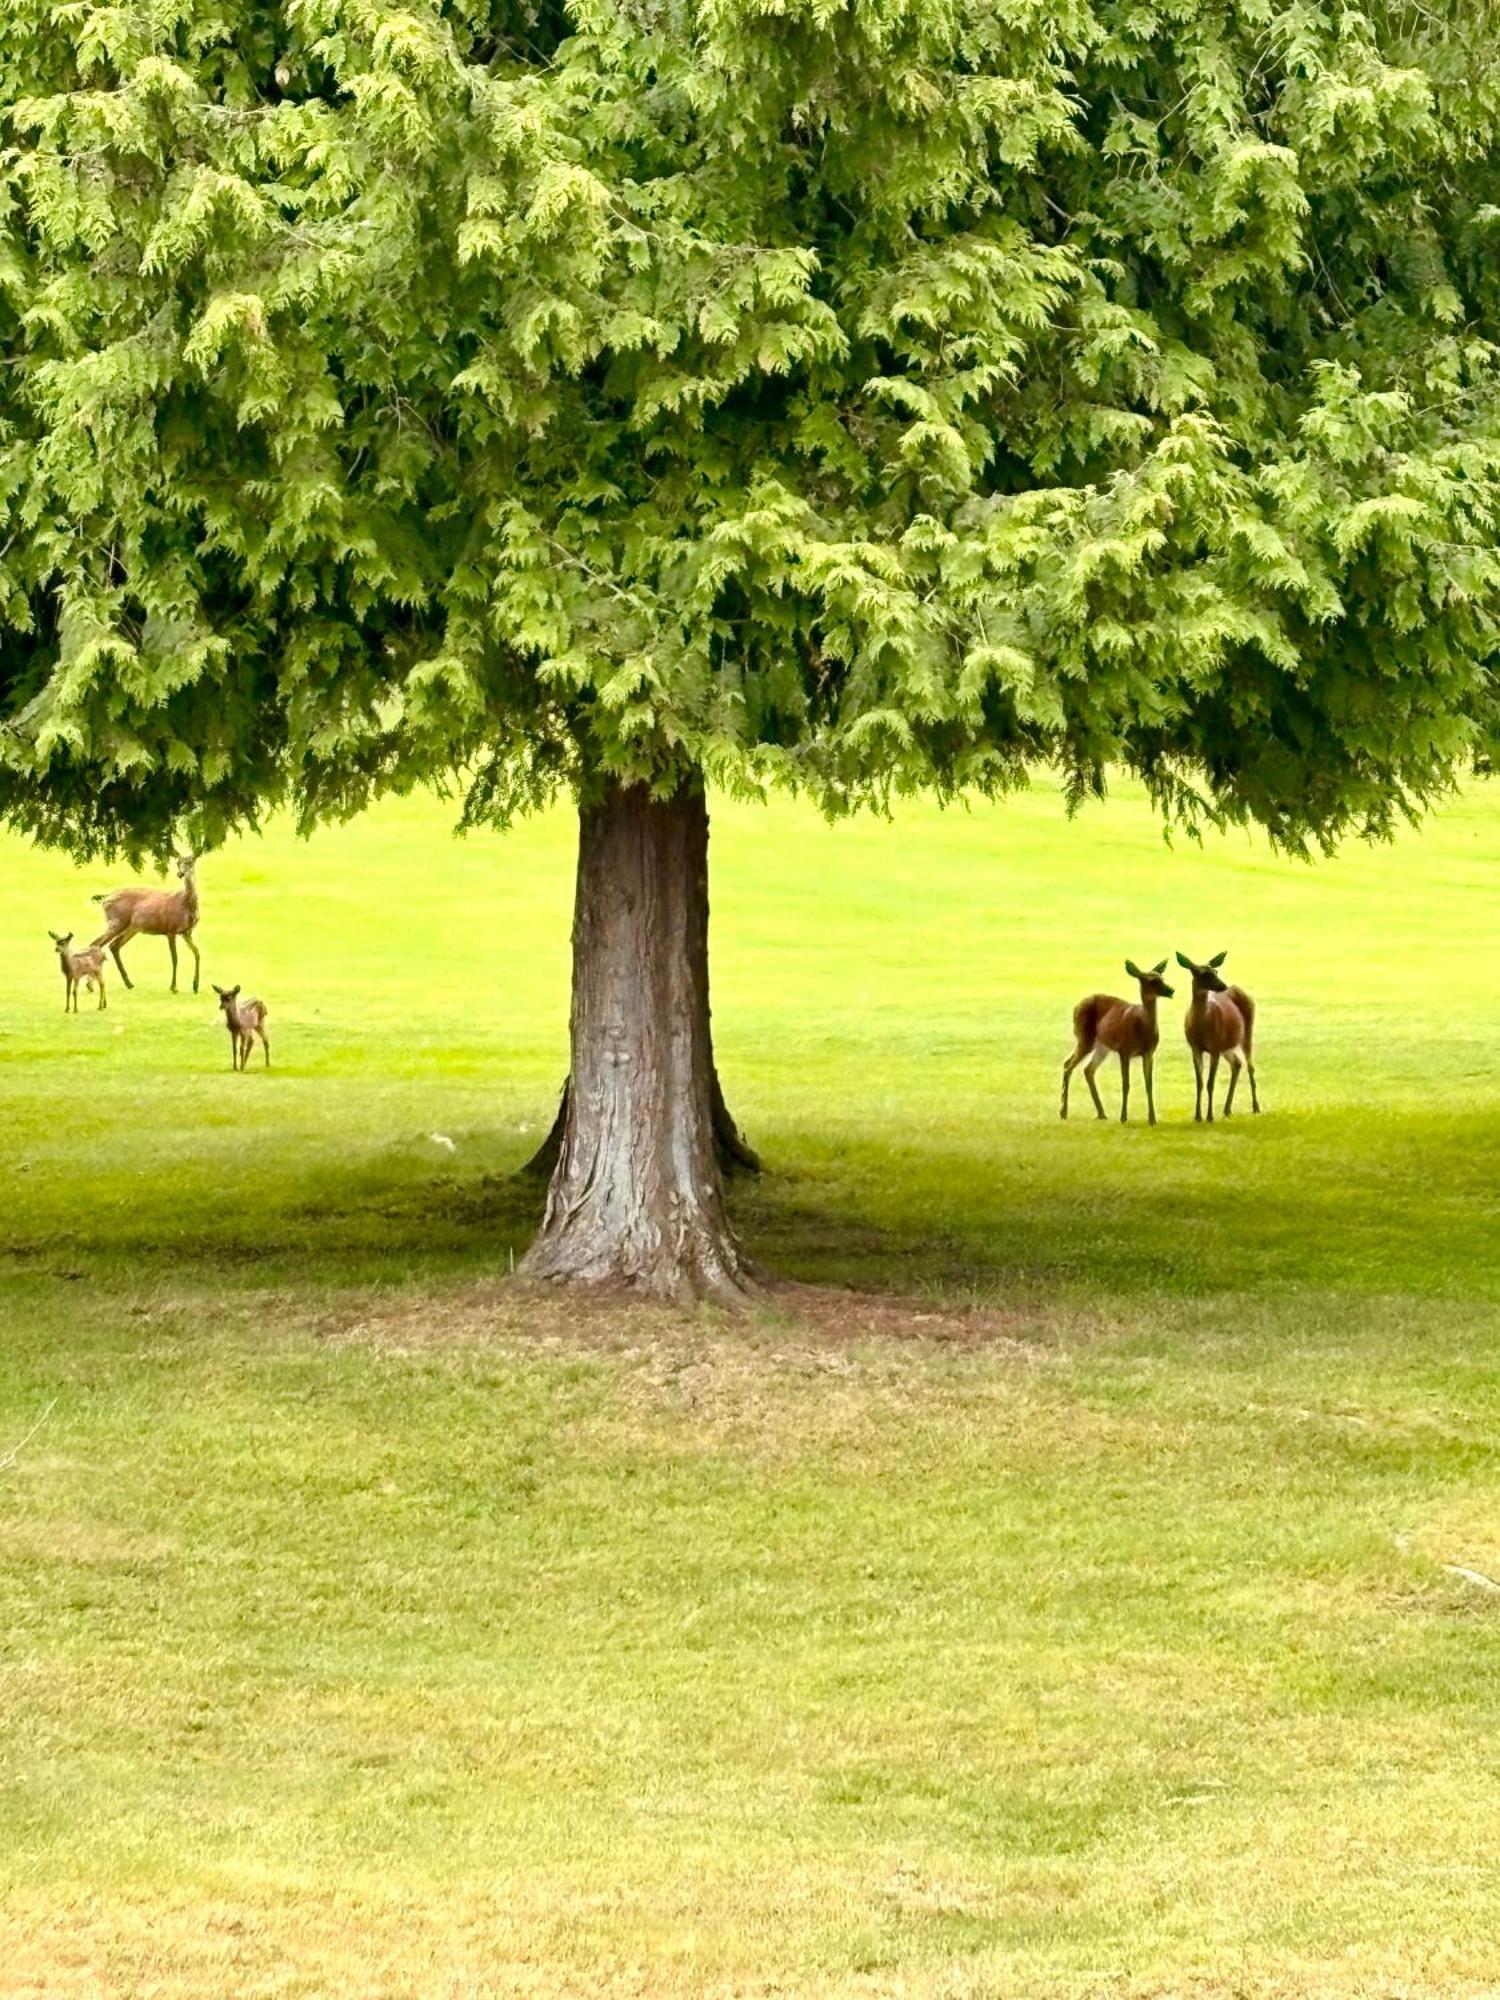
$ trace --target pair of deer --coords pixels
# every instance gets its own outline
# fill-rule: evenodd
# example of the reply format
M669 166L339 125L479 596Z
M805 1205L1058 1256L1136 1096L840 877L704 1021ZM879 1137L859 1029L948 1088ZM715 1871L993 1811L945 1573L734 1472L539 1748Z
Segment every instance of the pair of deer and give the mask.
M1102 993L1087 997L1074 1009L1075 1048L1063 1065L1061 1116L1067 1119L1070 1078L1080 1063L1099 1118L1107 1116L1093 1077L1108 1054L1118 1055L1122 1074L1121 1122L1127 1120L1131 1061L1139 1056L1145 1076L1149 1123L1154 1125L1153 1064L1158 1041L1157 1000L1174 994L1162 977L1169 962L1165 959L1144 973L1129 959L1124 969L1139 982L1141 999L1135 1004ZM1225 983L1219 972L1228 952L1221 952L1202 966L1179 951L1176 959L1192 976L1192 997L1185 1020L1185 1035L1193 1056L1196 1082L1195 1121L1204 1119L1204 1056L1208 1056L1207 1121L1214 1121L1213 1093L1221 1057L1229 1062L1231 1074L1222 1114L1229 1117L1242 1065L1248 1073L1253 1112L1260 1112L1252 1052L1255 1005L1243 988Z
M174 861L182 885L177 891L133 886L93 898L102 905L106 928L86 950L72 950L72 934L49 933L57 950L66 985L65 1011L77 1012L78 987L98 988L100 1010L107 1006L104 976L104 952L111 953L127 990L133 985L121 958L122 947L138 934L164 935L169 943L172 968L171 991L177 991L177 941L180 936L193 953L195 964L193 990L197 993L202 962L192 935L200 916L193 855L178 855Z

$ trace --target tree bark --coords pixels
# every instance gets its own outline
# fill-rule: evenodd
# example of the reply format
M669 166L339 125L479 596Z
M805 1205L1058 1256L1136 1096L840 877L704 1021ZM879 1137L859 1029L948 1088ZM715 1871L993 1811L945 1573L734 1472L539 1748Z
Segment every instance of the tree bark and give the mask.
M738 1126L727 1106L715 1063L711 1072L711 1112L715 1152L721 1172L727 1176L737 1172L761 1173L764 1163ZM517 1172L541 1180L550 1180L559 1160L567 1121L571 1082L565 1079L554 1119L543 1141Z
M527 1277L584 1285L616 1285L679 1300L711 1298L742 1302L754 1289L728 1224L715 1141L715 1084L709 1020L707 933L707 810L701 784L685 784L671 800L653 799L646 787L610 784L599 799L582 807L574 924L570 1075L560 1112L561 1138L541 1229L518 1268Z

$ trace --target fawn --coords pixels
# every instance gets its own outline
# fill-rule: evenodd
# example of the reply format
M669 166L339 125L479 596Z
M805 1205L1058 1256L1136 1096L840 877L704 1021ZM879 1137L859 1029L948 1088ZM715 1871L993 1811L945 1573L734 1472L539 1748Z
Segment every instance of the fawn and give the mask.
M1203 1056L1210 1057L1207 1087L1207 1122L1214 1122L1213 1095L1220 1057L1226 1057L1232 1070L1223 1108L1223 1116L1229 1118L1242 1062L1247 1071L1254 1114L1260 1112L1252 1050L1255 1008L1252 998L1239 986L1226 984L1218 971L1228 953L1222 952L1200 966L1178 950L1177 961L1192 975L1192 997L1185 1019L1185 1036L1193 1055L1196 1084L1195 1120L1203 1120Z
M73 933L61 935L49 932L57 951L65 979L65 1012L78 1012L77 995L80 984L86 984L91 990L97 987L98 995L97 1011L107 1007L102 951L97 946L76 952L70 949Z
M1070 1077L1079 1063L1087 1060L1084 1076L1100 1120L1107 1116L1094 1081L1095 1072L1110 1052L1119 1056L1122 1075L1121 1122L1127 1122L1131 1059L1140 1057L1146 1082L1149 1123L1154 1126L1153 1058L1159 1041L1157 998L1172 996L1173 990L1162 979L1168 961L1163 959L1153 970L1142 972L1131 959L1124 962L1127 973L1139 982L1140 1002L1130 1003L1110 995L1094 994L1081 1001L1073 1012L1076 1047L1063 1065L1061 1117L1067 1119Z
M177 991L177 941L180 936L192 952L195 960L193 991L198 992L201 960L193 935L200 914L195 876L196 856L179 854L174 860L182 886L176 890L132 886L92 898L101 904L107 927L93 943L111 952L126 988L133 986L120 955L124 945L138 934L165 935L169 943L172 971L170 991Z
M264 1002L255 998L240 1000L240 985L227 990L214 985L231 1039L232 1069L244 1070L253 1048L254 1037L258 1035L263 1045L266 1068L271 1066L269 1042L265 1026L268 1010Z

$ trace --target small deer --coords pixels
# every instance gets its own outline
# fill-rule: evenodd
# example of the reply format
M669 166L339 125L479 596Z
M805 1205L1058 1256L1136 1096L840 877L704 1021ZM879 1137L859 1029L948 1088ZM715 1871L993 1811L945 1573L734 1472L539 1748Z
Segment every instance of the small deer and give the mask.
M1196 1082L1195 1121L1202 1121L1204 1089L1203 1058L1208 1055L1207 1122L1214 1122L1213 1100L1216 1076L1221 1056L1229 1061L1231 1073L1222 1113L1229 1118L1242 1063L1247 1070L1254 1114L1260 1111L1252 1051L1255 1005L1250 996L1238 986L1226 984L1218 971L1228 953L1222 951L1204 965L1196 964L1178 950L1177 962L1192 975L1192 997L1185 1019L1185 1037L1192 1052Z
M1141 971L1131 959L1124 962L1127 973L1139 982L1140 1000L1135 1004L1106 994L1094 994L1082 1000L1074 1010L1073 1023L1076 1046L1063 1065L1061 1117L1067 1119L1071 1072L1082 1062L1088 1063L1083 1073L1100 1120L1107 1116L1093 1077L1108 1053L1119 1055L1122 1077L1121 1122L1127 1122L1131 1059L1140 1057L1146 1082L1149 1123L1154 1126L1153 1059L1158 1044L1157 999L1172 996L1173 990L1161 978L1169 961L1163 959L1153 970Z
M258 1035L264 1048L265 1066L271 1067L269 1041L265 1026L269 1008L259 999L240 999L240 985L225 990L215 984L214 988L228 1028L231 1041L232 1069L244 1070L253 1049L254 1037Z
M198 993L201 961L193 936L200 914L195 877L196 856L179 854L174 861L182 886L176 890L132 886L92 898L101 904L107 927L94 942L94 948L107 948L113 956L126 988L133 986L122 960L122 947L138 934L165 935L170 946L172 973L170 991L177 992L177 941L180 936L194 955L193 992Z
M77 995L80 984L85 984L91 990L97 988L99 998L96 1011L105 1009L107 1005L102 951L96 947L76 952L70 949L73 933L62 935L49 932L57 951L65 980L65 1012L78 1012Z

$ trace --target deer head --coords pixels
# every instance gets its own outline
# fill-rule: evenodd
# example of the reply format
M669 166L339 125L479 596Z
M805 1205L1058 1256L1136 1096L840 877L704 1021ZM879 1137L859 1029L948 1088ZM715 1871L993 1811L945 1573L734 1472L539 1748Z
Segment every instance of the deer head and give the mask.
M1172 997L1174 989L1166 985L1162 977L1168 962L1164 958L1150 971L1142 971L1132 959L1125 962L1125 968L1128 974L1140 983L1142 997Z
M1196 964L1179 950L1176 954L1178 963L1190 972L1195 992L1222 992L1228 989L1218 970L1227 956L1227 951L1222 951L1204 964Z

